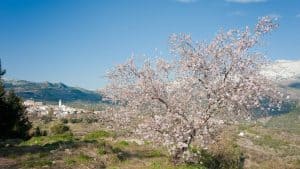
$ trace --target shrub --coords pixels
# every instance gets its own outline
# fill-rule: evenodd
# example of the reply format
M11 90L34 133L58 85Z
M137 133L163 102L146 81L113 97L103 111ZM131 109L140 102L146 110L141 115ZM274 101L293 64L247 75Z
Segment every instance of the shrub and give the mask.
M98 119L90 118L86 118L85 121L87 123L93 123L98 122Z
M70 128L67 126L61 123L60 123L53 125L50 129L51 133L54 134L62 134L67 132L70 131Z
M103 155L109 152L111 152L112 147L110 145L106 144L107 143L103 140L99 142L97 148L97 152L99 155Z
M203 150L201 152L202 157L201 158L202 161L206 167L211 168L228 169L226 168L235 169L242 169L244 164L245 157L239 146L232 140L225 138L224 138L218 142L212 147L210 152Z
M113 153L118 153L122 152L121 148L117 147L113 147L112 150Z
M68 121L70 121L70 123L81 123L83 121L82 118L72 118Z
M41 121L42 120L44 124L48 124L49 123L53 120L52 117L52 116L45 115L41 117Z
M30 134L31 137L43 136L47 136L47 131L45 130L41 130L39 126L38 126L32 130Z
M67 124L68 123L68 119L64 118L61 118L60 120L63 124Z

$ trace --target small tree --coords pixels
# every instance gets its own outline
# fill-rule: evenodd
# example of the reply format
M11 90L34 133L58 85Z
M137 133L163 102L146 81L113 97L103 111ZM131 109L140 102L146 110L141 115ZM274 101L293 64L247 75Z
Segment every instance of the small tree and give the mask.
M0 62L0 130L0 138L27 138L28 136L28 132L31 127L31 124L28 119L26 115L26 111L22 101L19 97L17 97L13 91L6 92L3 84L2 77L5 73L5 70L2 70L1 65L1 59Z
M231 30L219 33L210 43L204 43L194 42L189 35L182 34L170 36L171 51L177 56L174 61L170 62L160 59L154 61L146 60L143 65L138 67L131 58L127 63L118 66L107 74L110 82L104 92L108 98L116 102L121 113L115 116L123 126L131 126L135 121L138 125L137 133L141 134L145 138L167 146L174 162L178 163L192 160L195 155L190 149L191 144L196 140L202 143L197 145L203 147L210 143L210 136L217 131L221 124L251 117L252 113L258 109L265 110L275 105L279 107L282 94L275 89L274 83L260 73L261 69L267 64L266 59L260 54L250 51L259 41L260 37L277 27L273 18L267 17L262 17L252 33L248 27L243 31L237 30ZM268 101L268 105L261 105L266 100Z

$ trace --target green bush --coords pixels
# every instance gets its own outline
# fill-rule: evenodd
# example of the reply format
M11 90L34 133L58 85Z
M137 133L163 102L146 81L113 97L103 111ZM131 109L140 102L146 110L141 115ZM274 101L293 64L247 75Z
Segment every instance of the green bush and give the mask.
M31 137L46 136L47 136L47 131L45 130L41 130L39 126L38 126L32 130L30 134Z
M44 124L48 124L49 123L53 120L52 116L44 115L41 117L41 121L42 120Z
M92 118L86 118L85 121L87 123L93 123L98 122L98 119Z
M111 146L107 144L106 143L103 139L102 141L98 142L97 151L97 152L99 155L103 155L109 152L110 150L111 152Z
M67 124L68 123L68 119L64 118L61 118L60 120L63 124Z
M81 118L72 118L68 121L70 121L70 123L80 123L84 120Z
M203 150L201 152L201 160L204 165L205 166L209 168L228 169L228 168L233 169L243 169L245 157L239 146L232 140L230 140L225 138L219 142L215 145L214 146L210 152Z
M118 153L122 152L122 149L118 147L113 147L112 150L113 153Z
M61 123L59 123L54 125L50 128L50 132L53 134L62 134L67 132L70 131L70 128L67 126Z

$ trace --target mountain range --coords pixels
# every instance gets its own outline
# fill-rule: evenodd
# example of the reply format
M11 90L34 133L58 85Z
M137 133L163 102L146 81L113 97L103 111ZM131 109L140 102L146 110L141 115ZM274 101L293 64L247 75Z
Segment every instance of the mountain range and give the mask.
M34 82L23 80L10 80L4 79L4 85L7 90L14 90L17 95L21 97L25 100L30 99L37 101L50 102L56 102L61 99L64 102L80 102L93 103L102 102L102 98L101 94L95 91L88 90L81 88L68 86L62 83L38 82ZM262 74L263 74L271 78L275 78L282 79L278 82L282 87L291 89L296 96L296 97L300 97L300 60L296 61L284 60L279 60L262 70Z
M61 99L62 101L66 103L71 102L85 102L92 103L101 102L102 100L102 96L98 93L96 91L92 91L76 87L71 87L66 85L62 83L38 82L34 82L23 80L9 80L5 79L4 82L4 87L8 90L14 90L17 95L24 99L24 100L29 99L36 101L51 102L57 102Z

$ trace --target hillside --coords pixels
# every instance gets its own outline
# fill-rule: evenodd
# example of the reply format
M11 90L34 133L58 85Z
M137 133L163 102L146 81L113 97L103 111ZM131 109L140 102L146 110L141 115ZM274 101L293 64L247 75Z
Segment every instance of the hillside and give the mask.
M62 99L64 103L65 102L99 102L102 100L102 96L99 94L93 91L86 90L81 88L73 87L68 86L62 83L58 83L42 82L41 83L22 80L5 80L4 85L7 90L14 90L18 96L22 97L24 99L32 99L36 101L51 102L56 102L60 99Z
M55 169L80 169L84 168L115 169L208 169L220 168L220 162L229 166L222 168L238 168L237 163L241 161L244 169L299 169L300 163L300 106L286 114L275 117L264 123L258 122L250 122L242 123L226 127L217 142L210 147L210 151L202 150L203 155L201 158L202 164L198 165L194 165L185 164L174 166L171 162L166 149L162 146L156 145L150 142L144 142L138 139L128 136L128 131L107 129L113 123L96 119L96 121L87 120L92 117L86 115L78 116L74 116L62 119L53 119L49 122L38 119L33 120L34 128L38 127L43 131L47 131L48 135L44 136L36 136L26 141L8 140L0 142L0 168L14 169L18 168L27 169L38 169L42 168ZM53 125L60 124L64 120L64 125L68 126L71 130L61 134L54 133L51 129Z

